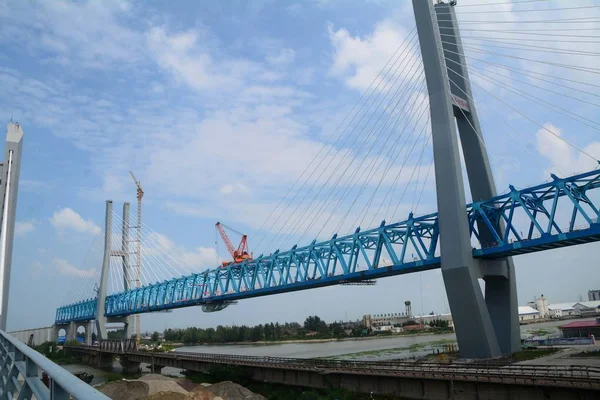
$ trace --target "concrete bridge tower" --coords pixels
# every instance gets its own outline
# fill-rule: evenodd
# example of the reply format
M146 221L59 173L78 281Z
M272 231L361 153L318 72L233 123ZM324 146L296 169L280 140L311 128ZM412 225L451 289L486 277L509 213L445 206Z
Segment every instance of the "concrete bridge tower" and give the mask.
M432 0L413 0L413 5L428 89L429 96L440 230L441 262L442 273L455 326L461 356L467 358L489 358L512 353L520 349L520 339L514 266L510 258L502 260L478 260L473 258L469 227L466 212L466 199L459 150L459 133L465 161L473 202L492 198L497 194L473 98L454 7L456 2L445 3L441 0L437 0L435 6ZM476 221L482 244L494 242L493 235L482 221ZM485 280L485 297L479 286L479 279ZM504 226L494 227L501 230Z
M23 132L21 126L17 123L8 123L6 140L4 161L0 166L0 193L1 197L0 220L0 329L5 331L6 329L10 279L15 220L21 158L22 148Z

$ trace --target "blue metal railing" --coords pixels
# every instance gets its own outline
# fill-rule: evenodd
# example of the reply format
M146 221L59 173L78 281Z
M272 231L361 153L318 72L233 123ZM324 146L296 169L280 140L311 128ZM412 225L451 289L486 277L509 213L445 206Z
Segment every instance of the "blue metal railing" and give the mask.
M38 400L50 399L55 400L67 400L71 398L82 400L108 400L109 398L31 348L5 332L0 330L0 398L5 399L31 399L33 395ZM50 379L49 389L40 379L40 370L46 372Z
M110 317L121 317L133 314L160 311L199 305L217 305L248 298L333 285L354 280L365 280L426 270L440 267L438 213L417 217L410 214L407 220L390 224L383 221L379 227L364 231L359 228L352 234L344 236L334 235L331 239L284 251L229 265L106 296L104 315ZM596 241L600 241L599 204L588 196L600 186L600 169L562 179L553 175L550 182L518 190L511 185L509 192L490 199L469 204L466 210L473 246L473 256L479 258L499 258ZM55 320L57 324L95 319L97 300L92 298L61 307L57 311Z

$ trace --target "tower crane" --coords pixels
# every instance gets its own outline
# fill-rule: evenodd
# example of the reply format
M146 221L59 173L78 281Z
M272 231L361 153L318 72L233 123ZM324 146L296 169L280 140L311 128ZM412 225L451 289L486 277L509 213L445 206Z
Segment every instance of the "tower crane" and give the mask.
M232 262L237 263L252 259L252 253L249 252L247 239L247 235L241 233L232 228L225 225L219 222L214 225L219 232L222 239L226 246L228 251L232 257L233 261L226 261L222 263L223 268L224 267L232 263ZM226 228L229 230L242 236L239 246L236 250L228 236L224 228Z
M142 200L144 193L140 182L136 178L132 171L129 172L137 188L137 223L136 258L136 286L137 288L141 287L141 220ZM139 348L141 336L140 335L141 326L140 318L140 314L136 314L134 322L135 326L136 338L137 345Z

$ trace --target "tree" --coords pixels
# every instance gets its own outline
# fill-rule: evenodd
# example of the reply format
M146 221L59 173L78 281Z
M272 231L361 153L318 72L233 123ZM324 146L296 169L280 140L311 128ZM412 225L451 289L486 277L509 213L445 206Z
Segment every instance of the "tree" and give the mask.
M317 316L310 316L305 320L304 324L304 328L309 331L326 332L327 330L327 324L323 321Z
M158 342L160 337L159 332L155 331L154 331L152 335L151 340L154 342Z
M418 325L418 323L417 322L413 320L411 320L404 322L402 325L402 327L409 326Z
M449 326L449 321L440 319L436 319L429 322L429 326L430 326L433 328L448 328Z

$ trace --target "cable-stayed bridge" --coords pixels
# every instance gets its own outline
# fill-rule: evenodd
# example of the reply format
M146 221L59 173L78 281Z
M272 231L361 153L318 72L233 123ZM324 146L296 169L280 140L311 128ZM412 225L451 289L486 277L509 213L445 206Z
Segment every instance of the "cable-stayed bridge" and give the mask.
M599 54L567 46L572 42L595 43L587 35L553 34L541 30L501 31L504 36L487 39L487 47L472 33L461 37L456 7L448 3L413 0L416 24L332 136L261 227L285 237L277 247L264 243L269 252L241 263L219 266L203 271L186 271L161 237L148 228L130 223L127 204L122 216L112 211L112 202L108 202L103 242L87 261L100 272L85 277L94 285L80 285L70 300L56 311L56 326L75 326L86 321L95 321L100 338L105 337L105 322L118 321L127 324L130 315L201 305L207 310L219 310L238 300L433 269L441 267L463 357L489 357L512 352L520 346L513 256L600 241L599 201L600 171L596 169L575 175L561 174L558 165L546 183L518 188L511 186L502 195L497 193L482 129L473 87L502 104L516 116L537 126L540 131L563 147L595 162L582 164L595 169L597 162L587 149L576 146L523 108L504 99L503 90L570 120L586 129L600 130L600 124L582 113L583 107L598 107L594 76L600 73L595 67L521 55L524 51L545 54L550 48L535 44L546 35L566 47L552 48L552 55L591 57ZM400 222L399 209L409 187L414 190L411 210L418 210L432 166L434 170L438 212L420 216L416 211ZM528 65L542 63L559 69L574 70L585 78L552 75L540 70L485 59L477 54L513 59ZM566 17L559 20L543 19L543 8L529 24L597 24L596 17ZM478 12L468 7L460 21L466 32L488 32L496 29L472 29L470 24L503 23L499 21L477 21ZM142 229L142 255L131 253L129 245L130 229ZM516 146L536 158L506 117L506 134L514 139ZM317 225L319 238L332 226L335 233L327 240L307 240ZM431 151L432 160L426 168L411 168L406 165L415 158L420 166ZM462 167L463 157L472 201L467 205ZM135 265L139 256L144 277L133 278L130 266ZM580 105L573 111L561 105L560 98ZM594 7L569 6L566 10L590 10ZM354 160L349 150L361 145ZM485 281L485 294L479 289L479 278ZM532 87L547 92L543 98ZM492 113L499 111L482 101ZM524 90L515 85L519 82L528 87ZM334 154L336 148L349 149Z

